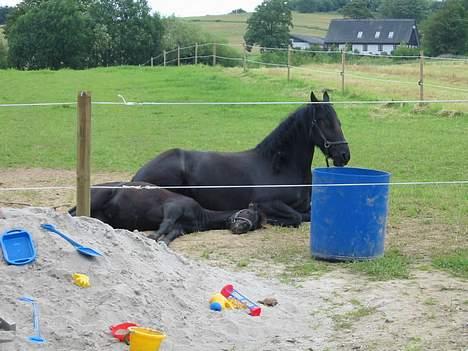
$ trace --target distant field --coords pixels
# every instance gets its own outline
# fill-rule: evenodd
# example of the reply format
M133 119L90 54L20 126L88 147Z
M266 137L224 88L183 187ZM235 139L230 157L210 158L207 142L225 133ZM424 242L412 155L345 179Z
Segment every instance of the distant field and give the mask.
M252 13L245 13L247 14L210 15L198 17L186 17L182 19L197 24L204 30L211 33L220 38L226 40L231 44L241 44L243 41L243 36L246 30L246 22ZM306 14L293 12L293 22L294 26L290 32L293 33L325 37L331 19L343 17L337 13L316 13Z

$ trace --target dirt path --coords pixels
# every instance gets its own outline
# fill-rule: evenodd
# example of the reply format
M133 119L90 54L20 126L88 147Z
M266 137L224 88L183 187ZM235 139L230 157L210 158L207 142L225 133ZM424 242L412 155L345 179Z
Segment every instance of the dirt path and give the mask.
M468 343L468 282L435 270L427 266L426 270L413 269L409 279L383 282L373 282L362 276L337 268L330 272L282 285L293 296L294 305L289 304L288 315L295 314L294 310L305 310L299 314L311 330L302 336L275 335L280 345L291 345L290 350L443 350L466 351ZM176 240L171 246L172 249L192 259L231 270L252 271L276 282L287 265L289 258L302 251L302 258L308 258L308 226L304 225L297 229L288 229L271 227L243 236L232 236L226 231L215 231L191 234ZM407 254L424 256L438 247L454 247L466 245L466 235L461 228L421 223L414 220L409 220L394 226L389 226L387 244L400 249ZM0 174L0 188L37 186L73 186L75 178L74 171L35 169L1 169ZM48 190L44 191L0 192L0 207L13 207L42 206L55 208L61 213L74 204L74 191L64 190ZM122 173L102 173L93 175L92 183L98 182L129 179L131 175ZM454 233L447 241L447 229ZM317 340L326 335L327 340Z

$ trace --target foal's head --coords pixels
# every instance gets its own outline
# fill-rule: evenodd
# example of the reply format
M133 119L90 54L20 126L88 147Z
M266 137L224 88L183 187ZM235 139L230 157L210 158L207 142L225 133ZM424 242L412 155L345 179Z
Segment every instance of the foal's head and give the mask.
M325 155L327 159L332 158L334 166L344 166L350 161L350 152L348 144L344 137L340 122L334 109L330 103L328 92L323 93L323 100L324 104L313 104L310 108L313 116L312 121L313 125L311 131L313 139L317 145ZM311 93L311 102L319 102L312 91Z
M240 210L230 217L229 223L231 232L234 234L242 234L262 227L262 225L266 223L266 218L264 214L260 210L257 204L251 203L247 209Z

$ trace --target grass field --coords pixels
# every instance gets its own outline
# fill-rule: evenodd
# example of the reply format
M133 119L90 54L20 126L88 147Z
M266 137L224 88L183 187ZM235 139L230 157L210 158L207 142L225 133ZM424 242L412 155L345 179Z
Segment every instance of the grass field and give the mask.
M244 42L243 37L247 27L246 22L251 13L244 14L211 15L196 17L185 17L183 20L196 24L203 30L211 33L215 33L219 38L227 40L228 43L236 45L240 44ZM312 13L308 14L293 12L293 27L291 33L317 36L321 37L325 37L331 19L343 17L337 13Z
M202 66L165 68L105 68L82 71L36 71L22 72L11 70L0 71L0 81L10 88L0 90L0 103L75 102L78 90L90 90L94 101L121 101L116 95L121 94L129 101L306 101L312 87L318 92L324 84L308 76L295 79L287 83L283 76L251 70L244 74L239 68L227 69ZM264 106L95 106L93 112L92 171L116 171L133 173L144 163L163 150L173 147L206 150L235 151L253 147L296 107L286 105ZM381 169L391 172L393 181L435 181L468 179L466 160L468 121L465 116L444 117L439 114L440 108L429 106L416 111L412 106L396 107L335 105L352 152L351 166ZM438 267L448 267L452 270L466 272L466 261L449 258L457 255L453 248L467 250L468 206L468 193L465 185L446 186L392 187L390 200L390 224L393 234L389 247L405 255L437 257ZM0 168L34 167L64 169L73 169L75 165L76 110L74 106L0 108L0 123L2 127L2 138L0 142ZM366 100L381 93L348 93L344 96L336 92L331 97L336 100ZM274 257L290 257L296 248L302 257L307 254L303 243L295 238L298 248L291 247ZM318 152L314 162L314 166L324 166L323 159ZM406 261L393 259L399 254L393 254L389 263ZM305 266L301 265L291 270L302 272Z

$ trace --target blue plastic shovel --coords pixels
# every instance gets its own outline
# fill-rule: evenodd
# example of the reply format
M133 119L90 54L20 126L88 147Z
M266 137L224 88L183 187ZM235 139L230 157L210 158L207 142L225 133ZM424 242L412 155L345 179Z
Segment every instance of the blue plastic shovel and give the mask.
M74 246L77 251L81 254L83 255L95 257L96 256L102 256L102 254L98 251L88 247L80 245L80 244L73 240L71 238L57 230L52 224L41 224L41 228L59 235L73 246Z
M39 309L37 303L34 298L24 296L17 299L20 301L27 302L27 303L31 303L33 308L33 323L34 335L28 337L28 340L33 343L40 344L46 342L46 340L40 335L39 318Z

